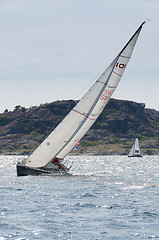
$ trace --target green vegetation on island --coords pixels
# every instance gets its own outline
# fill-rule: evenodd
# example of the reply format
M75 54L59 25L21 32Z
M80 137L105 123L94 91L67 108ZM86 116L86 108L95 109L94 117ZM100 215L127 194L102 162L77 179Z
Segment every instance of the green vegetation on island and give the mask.
M72 151L72 154L128 154L136 136L140 142L141 152L144 154L159 154L159 111L152 109L147 109L144 104L122 100L111 99L100 116L85 136L81 139L80 144L76 151ZM30 108L26 108L19 105L15 107L14 111L10 111L6 110L0 114L0 154L30 154L60 122L69 112L75 105L77 101L68 100L66 101L57 101L50 103L40 105L39 107L35 106Z

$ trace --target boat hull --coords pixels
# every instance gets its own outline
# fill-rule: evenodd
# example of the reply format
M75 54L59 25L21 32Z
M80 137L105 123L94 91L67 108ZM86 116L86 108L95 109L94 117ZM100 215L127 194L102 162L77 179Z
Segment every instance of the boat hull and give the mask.
M17 164L17 176L25 176L32 175L36 176L43 175L57 175L68 174L65 172L63 172L58 169L53 169L37 168L30 168L20 165Z
M132 156L127 156L130 157L142 157L142 155L134 155Z

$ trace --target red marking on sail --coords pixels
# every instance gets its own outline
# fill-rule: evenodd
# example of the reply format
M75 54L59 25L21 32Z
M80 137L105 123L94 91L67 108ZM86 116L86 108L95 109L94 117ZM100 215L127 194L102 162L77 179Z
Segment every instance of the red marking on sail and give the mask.
M112 72L119 76L123 76L119 74L114 71Z

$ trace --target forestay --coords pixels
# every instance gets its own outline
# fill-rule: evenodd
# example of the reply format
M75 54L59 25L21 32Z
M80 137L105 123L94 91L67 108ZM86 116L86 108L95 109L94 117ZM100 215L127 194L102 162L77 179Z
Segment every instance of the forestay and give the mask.
M42 143L24 162L24 165L30 167L42 167L47 165L50 161L56 157L63 159L73 148L76 144L84 135L93 124L100 114L109 100L111 96L116 88L121 78L130 58L136 42L144 22L143 22L136 32L110 65L99 78L85 95L72 110L64 119Z

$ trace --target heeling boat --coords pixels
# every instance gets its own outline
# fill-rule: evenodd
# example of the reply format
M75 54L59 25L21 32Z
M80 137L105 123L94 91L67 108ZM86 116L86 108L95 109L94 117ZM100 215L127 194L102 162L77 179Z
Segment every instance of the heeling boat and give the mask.
M123 74L132 54L134 48L142 27L145 22L143 22L134 34L113 61L98 79L84 96L63 120L39 146L28 158L17 164L17 175L20 176L30 175L61 174L68 173L69 169L61 162L65 157L74 147L85 134L93 124L101 113L108 102L111 96L115 90Z
M136 137L135 142L132 147L129 153L128 157L142 157L141 152L140 154L140 150L138 138L137 139Z

